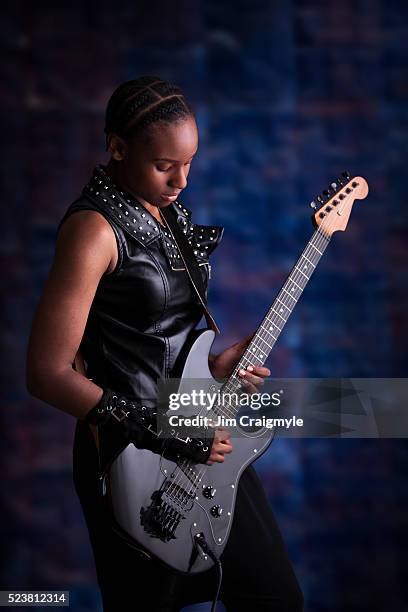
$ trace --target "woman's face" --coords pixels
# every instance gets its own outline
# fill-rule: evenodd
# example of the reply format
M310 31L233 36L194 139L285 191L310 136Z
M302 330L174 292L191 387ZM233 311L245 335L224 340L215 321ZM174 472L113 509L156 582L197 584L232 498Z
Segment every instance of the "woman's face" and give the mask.
M172 201L176 200L180 193L187 185L187 178L192 160L198 148L198 133L196 123L193 116L170 124L159 122L149 126L144 133L126 141L113 134L110 143L110 150L112 158L119 162L115 164L115 176L125 189L130 192L141 201L160 208L168 206Z

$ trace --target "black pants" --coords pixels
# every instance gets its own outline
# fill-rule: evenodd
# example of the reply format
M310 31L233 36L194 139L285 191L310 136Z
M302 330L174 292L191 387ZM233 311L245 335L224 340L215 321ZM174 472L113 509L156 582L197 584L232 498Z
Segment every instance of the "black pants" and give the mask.
M87 424L78 420L75 436L73 453L74 467L74 484L83 509L95 558L97 576L105 612L177 612L183 607L189 604L213 600L218 579L215 568L194 576L184 576L166 568L156 561L142 559L139 554L111 530L98 492L97 477L98 458L93 436ZM221 557L223 572L223 578L220 598L229 612L253 611L266 612L301 612L303 608L303 597L290 563L276 522L259 478L251 466L244 471L238 488L234 518L228 542Z

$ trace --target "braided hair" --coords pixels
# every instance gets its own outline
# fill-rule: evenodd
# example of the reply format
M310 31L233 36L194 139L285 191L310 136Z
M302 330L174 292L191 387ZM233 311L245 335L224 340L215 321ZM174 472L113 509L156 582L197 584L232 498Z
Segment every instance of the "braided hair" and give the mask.
M114 133L125 139L133 136L156 122L172 123L193 116L193 112L180 88L155 76L142 76L142 77L122 83L113 93L108 102L105 119L106 151L109 147L110 134Z

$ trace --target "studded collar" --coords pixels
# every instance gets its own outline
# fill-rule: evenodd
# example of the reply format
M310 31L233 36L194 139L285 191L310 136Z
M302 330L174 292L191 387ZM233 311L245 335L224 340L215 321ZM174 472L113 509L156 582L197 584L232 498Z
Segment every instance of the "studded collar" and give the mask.
M184 269L178 249L167 229L135 198L127 192L119 188L105 171L103 166L100 164L95 167L90 180L83 190L82 195L90 200L114 220L122 229L142 246L146 247L161 239L165 253L173 269ZM191 220L191 211L178 201L170 203L176 213L177 221L193 249L194 254L199 263L208 261L208 256L214 249L222 238L224 228L218 226L196 225Z

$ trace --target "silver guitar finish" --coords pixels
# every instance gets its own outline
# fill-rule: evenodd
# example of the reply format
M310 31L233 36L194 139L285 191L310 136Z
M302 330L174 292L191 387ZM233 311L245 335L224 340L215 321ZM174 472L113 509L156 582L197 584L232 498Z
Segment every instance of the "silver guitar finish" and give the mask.
M182 572L197 573L212 567L213 561L194 543L194 536L198 533L203 533L207 543L218 559L226 545L233 518L235 500L239 478L245 468L265 451L271 443L274 433L271 429L261 428L253 435L243 434L238 438L230 437L235 450L221 463L210 466L184 461L185 469L181 471L177 465L148 450L136 448L133 444L129 444L114 461L110 469L106 489L115 519L119 526L149 553L165 562L169 566ZM172 539L165 541L151 535L144 528L141 518L141 510L151 504L152 493L161 489L163 485L168 487L169 492L185 491L191 495ZM190 384L197 390L197 379L202 379L206 386L203 390L207 393L210 380L212 393L222 385L213 379L208 366L208 357L215 335L212 330L204 330L193 343L185 361L178 393L190 392ZM203 410L197 405L197 414ZM211 410L205 414L211 417Z

